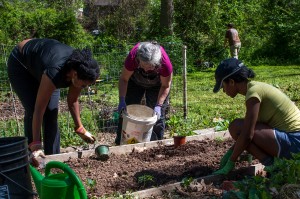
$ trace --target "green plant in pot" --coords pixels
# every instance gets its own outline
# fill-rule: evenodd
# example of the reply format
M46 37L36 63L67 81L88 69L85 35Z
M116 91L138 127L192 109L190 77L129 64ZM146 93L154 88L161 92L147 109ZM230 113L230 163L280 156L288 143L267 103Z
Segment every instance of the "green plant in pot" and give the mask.
M190 130L183 131L185 130L179 130L174 134L173 138L174 142L174 146L177 147L186 143L186 136L189 136L197 134Z
M171 116L169 120L167 122L168 128L170 131L170 136L172 136L174 140L174 146L176 147L186 143L186 136L189 136L197 134L191 130L193 121L191 120L184 119L181 117L174 115L175 116Z

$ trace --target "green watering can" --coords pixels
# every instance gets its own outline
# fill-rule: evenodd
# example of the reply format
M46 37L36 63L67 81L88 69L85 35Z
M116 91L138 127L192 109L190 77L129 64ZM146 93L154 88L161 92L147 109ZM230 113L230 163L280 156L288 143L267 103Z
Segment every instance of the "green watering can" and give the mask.
M58 161L51 161L46 164L45 171L45 177L36 169L30 165L30 170L40 199L54 199L52 198L61 199L87 199L87 194L85 189L80 179L72 169L68 165ZM65 172L63 173L50 174L50 169L60 169Z

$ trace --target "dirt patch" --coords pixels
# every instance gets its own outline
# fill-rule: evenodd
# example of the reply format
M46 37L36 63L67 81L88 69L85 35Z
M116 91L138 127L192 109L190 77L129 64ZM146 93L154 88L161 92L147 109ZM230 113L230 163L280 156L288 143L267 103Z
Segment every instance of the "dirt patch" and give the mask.
M193 140L177 148L173 146L164 146L143 150L144 151L136 150L129 154L123 155L110 154L109 159L104 161L99 159L94 155L80 159L70 159L66 162L77 174L81 179L86 188L89 198L96 197L118 193L123 194L127 191L135 192L136 191L169 184L179 182L188 177L196 178L209 175L218 168L220 159L233 143L231 140L220 142L208 140L200 141ZM249 166L249 162L241 162L236 164L236 169L245 166Z

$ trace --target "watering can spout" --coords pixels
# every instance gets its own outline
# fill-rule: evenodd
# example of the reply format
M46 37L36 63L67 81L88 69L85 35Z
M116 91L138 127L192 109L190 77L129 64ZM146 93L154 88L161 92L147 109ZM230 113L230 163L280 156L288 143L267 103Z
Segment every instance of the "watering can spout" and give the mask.
M36 169L31 165L30 164L30 169L31 175L33 179L35 185L38 193L40 196L41 188L42 181L44 178L44 176Z

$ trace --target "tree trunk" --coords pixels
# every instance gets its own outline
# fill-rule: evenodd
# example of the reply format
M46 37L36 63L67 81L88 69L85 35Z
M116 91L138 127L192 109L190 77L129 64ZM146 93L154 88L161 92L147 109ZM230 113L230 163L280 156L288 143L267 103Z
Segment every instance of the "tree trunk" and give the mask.
M161 8L160 21L160 25L163 35L169 36L173 34L173 13L174 11L173 0L161 0Z

